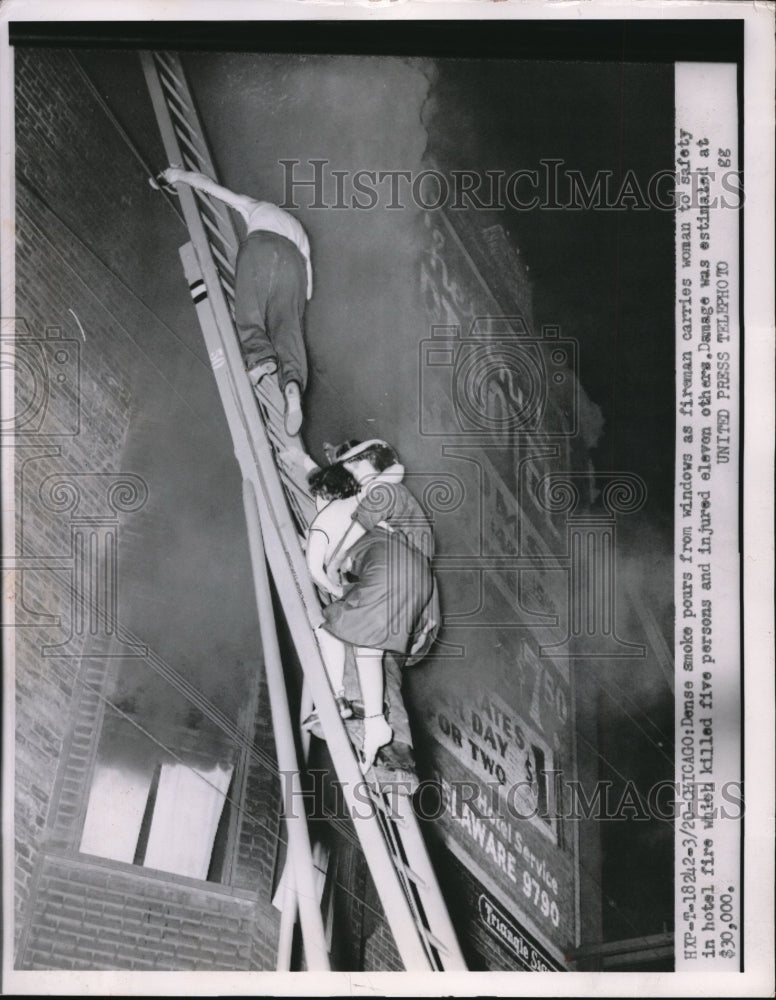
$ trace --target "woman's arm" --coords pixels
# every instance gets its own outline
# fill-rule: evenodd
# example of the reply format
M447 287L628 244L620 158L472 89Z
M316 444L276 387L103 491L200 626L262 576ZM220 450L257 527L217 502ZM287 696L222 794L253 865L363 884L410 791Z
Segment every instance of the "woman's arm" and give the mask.
M357 505L352 514L352 521L327 568L330 576L339 579L339 573L351 547L369 530L379 523L386 519L388 510L392 507L392 490L396 484L401 482L405 471L403 465L396 463L382 472L378 473L362 486L357 495ZM369 493L373 488L378 502L369 505Z
M308 533L306 549L306 561L311 577L316 585L328 591L328 587L324 565L325 553L328 541L326 533L312 526Z
M312 579L316 586L328 593L332 594L335 598L342 595L342 588L329 577L324 566L324 560L328 542L328 536L324 531L311 526L308 535L306 551L306 559L309 572Z
M256 199L247 195L236 193L218 184L205 174L197 172L184 170L180 168L171 166L166 169L161 175L168 184L184 183L216 198L238 211L246 221L252 209L256 204Z
M355 520L355 512L354 512L352 521L348 528L345 536L343 536L343 541L330 561L327 570L330 578L340 580L340 572L342 565L346 559L349 551L353 544L365 534L367 530L362 524Z

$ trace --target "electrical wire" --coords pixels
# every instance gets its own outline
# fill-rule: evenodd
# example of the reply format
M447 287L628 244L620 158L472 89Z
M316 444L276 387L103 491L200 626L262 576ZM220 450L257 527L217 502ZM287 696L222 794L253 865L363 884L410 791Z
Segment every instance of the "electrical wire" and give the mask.
M657 751L661 751L664 745L674 746L674 734L668 735L655 723L651 717L614 678L610 678L619 698L627 701L658 734L660 738L658 742L645 731L627 711L623 709L625 713L644 734ZM608 694L611 699L621 708L621 701L616 701L612 692L599 677L596 681L597 685ZM668 760L673 762L673 757L668 756Z
M645 736L648 741L664 758L673 768L675 761L673 756L668 754L663 748L662 743L657 742L639 723L626 709L620 700L617 700L613 693L602 682L598 681L597 685L602 692L628 717L636 728ZM620 691L621 698L625 693ZM672 745L672 741L667 741Z

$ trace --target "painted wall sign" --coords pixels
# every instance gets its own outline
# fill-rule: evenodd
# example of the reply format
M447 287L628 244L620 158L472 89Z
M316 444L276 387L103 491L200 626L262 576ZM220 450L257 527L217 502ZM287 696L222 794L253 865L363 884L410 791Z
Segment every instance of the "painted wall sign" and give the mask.
M518 961L527 971L565 971L564 967L534 943L532 938L507 914L494 898L483 892L478 898L478 908L480 921L490 935L497 939Z

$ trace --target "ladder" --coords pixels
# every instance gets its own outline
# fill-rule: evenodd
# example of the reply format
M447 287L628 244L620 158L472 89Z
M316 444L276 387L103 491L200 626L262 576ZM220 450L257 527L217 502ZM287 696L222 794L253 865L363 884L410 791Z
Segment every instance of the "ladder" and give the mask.
M301 469L283 461L283 452L291 446L283 425L284 402L274 375L261 380L258 401L246 375L233 319L234 263L238 242L228 208L183 184L178 195L191 240L179 250L243 477L243 494L265 655L267 651L264 632L274 630L265 613L270 606L265 557L303 670L307 696L314 701L338 782L404 967L409 971L463 971L466 966L409 797L363 779L352 743L338 711L314 629L322 619L318 596L307 569L301 542L316 511ZM171 52L141 53L142 64L168 160L215 178L215 170L179 57ZM301 907L312 857L306 830L292 829L286 808L290 848L293 834L298 853L290 852L307 961L321 950L320 924ZM278 757L296 763L284 671L268 669L267 678ZM367 794L372 808L363 807Z

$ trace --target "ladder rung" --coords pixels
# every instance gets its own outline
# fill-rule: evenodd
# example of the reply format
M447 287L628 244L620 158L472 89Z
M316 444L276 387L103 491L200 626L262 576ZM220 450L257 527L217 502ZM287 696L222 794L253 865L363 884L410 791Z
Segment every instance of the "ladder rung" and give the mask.
M395 853L394 854L395 864L398 869L420 889L424 890L428 889L428 885L426 881Z
M446 955L450 954L450 947L445 944L428 929L424 927L422 930L423 935L426 939L436 950L441 952Z
M203 214L203 221L214 238L218 240L220 244L228 250L234 250L233 245L222 231L218 224L219 221L223 222L223 216L219 216L216 220L211 219ZM227 258L223 258L225 267L227 268L228 273L233 273L232 265Z
M193 161L192 165L201 171L204 165L201 151L193 144L189 138L181 133L180 129L176 129L176 134L181 144L185 145L185 146L189 152L190 157L193 157Z
M188 117L192 114L192 108L185 98L168 87L166 93L169 110L176 120L172 125L180 136L179 129L185 129L192 143L200 147L204 156L207 157L207 153Z
M232 229L228 214L227 208L218 201L212 198L204 192L198 192L199 196L202 201L201 212L204 221L209 225L215 225L221 238L225 241L228 246L233 246L231 241L220 227L219 223L223 224L228 223L224 228Z
M211 251L213 255L226 271L227 276L231 277L232 272L230 263L228 260L219 249L211 244ZM221 276L222 284L224 283L223 273Z
M284 408L284 402L283 397L277 386L273 384L271 380L264 379L259 386L259 392L266 407L276 413L282 413Z
M301 504L302 499L307 499L293 481L284 478L284 482L290 493L289 500L296 503Z
M170 52L163 50L158 50L153 53L153 58L160 66L169 67L171 61L174 57Z
M192 142L199 147L203 162L208 159L206 147L199 141L199 137L190 123L189 118L193 113L191 106L184 96L174 90L168 85L166 92L168 107L171 114L178 121L172 123L180 138L180 129L185 127Z
M231 232L233 231L227 207L218 200L212 197L204 192L198 191L198 196L201 201L200 212L210 222L215 222L216 224L220 221L225 223L227 229Z
M262 401L265 405L264 408L264 416L269 426L268 428L271 435L277 443L283 443L286 439L285 433L281 434L279 427L280 421L282 421L284 413L284 405L278 406L273 400L272 402L263 394L263 390L259 389L262 393Z
M385 817L386 819L400 828L406 828L407 824L405 819L399 815L386 804L382 796L373 795L372 800L376 806Z
M185 128L192 142L201 147L204 156L207 160L207 151L204 146L200 141L196 131L189 120L187 112L191 113L191 109L183 97L168 90L169 97L177 101L178 106L169 103L169 108L178 120L178 124L174 126L178 131L178 128Z
M157 61L160 77L163 84L167 89L168 96L172 96L173 92L177 92L174 96L181 100L180 94L181 90L185 93L188 89L183 81L179 79L175 72L162 54L157 53Z
M286 438L284 434L276 427L270 427L268 424L268 435L272 443L274 449L276 453L281 448L285 446ZM280 473L281 477L285 475L281 469ZM290 477L286 475L285 478L289 479Z
M293 480L286 476L281 471L281 477L294 498L298 500L302 498L309 501L309 497Z
M212 172L212 168L207 157L207 151L202 147L198 143L195 135L188 130L188 134L184 134L184 128L187 128L187 123L181 112L174 108L170 108L177 120L173 125L179 144L184 144L187 148L189 157L193 157L193 164L199 171L207 173Z

